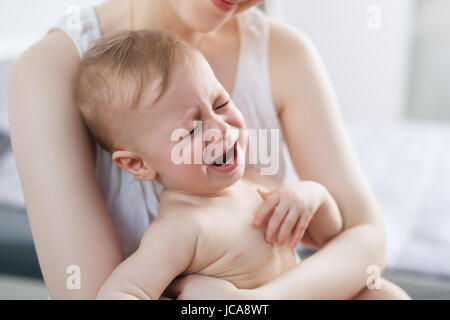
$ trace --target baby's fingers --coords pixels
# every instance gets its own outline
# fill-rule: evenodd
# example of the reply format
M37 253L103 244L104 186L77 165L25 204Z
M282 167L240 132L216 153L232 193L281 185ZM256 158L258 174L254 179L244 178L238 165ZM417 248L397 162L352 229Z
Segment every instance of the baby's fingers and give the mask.
M305 214L304 213L298 221L291 242L291 247L294 248L297 246L303 237L307 228L309 221L309 217Z
M272 193L266 198L264 202L258 210L257 210L254 221L253 220L254 225L258 226L262 225L268 214L272 212L279 201L279 193Z
M259 194L263 199L264 200L265 200L271 195L278 191L278 189L275 189L271 191L264 191L258 188L256 189Z
M282 245L288 237L292 230L295 226L299 218L299 212L297 208L291 207L281 226L279 233L278 232L277 243L278 245Z
M268 242L272 242L274 238L275 234L275 233L278 229L281 223L284 219L286 215L289 208L286 204L282 203L280 203L280 204L276 206L270 219L267 226L266 233L266 239Z

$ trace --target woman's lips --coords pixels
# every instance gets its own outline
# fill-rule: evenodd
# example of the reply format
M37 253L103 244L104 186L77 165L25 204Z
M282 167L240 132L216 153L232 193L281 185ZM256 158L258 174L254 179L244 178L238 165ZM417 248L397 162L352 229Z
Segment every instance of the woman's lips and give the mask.
M227 12L231 11L232 10L237 7L237 3L234 3L230 0L227 1L223 0L212 0L213 4L221 10Z

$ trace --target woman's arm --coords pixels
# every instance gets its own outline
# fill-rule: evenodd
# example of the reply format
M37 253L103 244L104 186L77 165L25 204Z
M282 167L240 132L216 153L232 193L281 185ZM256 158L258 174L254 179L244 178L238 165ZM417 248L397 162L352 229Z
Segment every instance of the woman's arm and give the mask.
M271 30L270 59L273 94L277 106L284 135L296 170L301 179L315 181L325 186L338 204L344 221L344 231L332 240L317 253L274 281L261 288L262 292L269 292L274 298L348 298L354 295L365 286L367 277L366 270L369 265L377 265L383 271L385 252L385 232L381 209L353 151L340 114L336 97L321 61L312 44L302 35L296 31L272 21Z
M321 206L317 210L306 229L304 235L301 239L300 242L304 245L317 250L321 248L333 238L339 234L343 229L343 221L338 207L334 199L325 187L321 186L324 190L324 199Z
M365 287L369 276L366 272L369 265L375 264L383 268L376 256L377 241L385 242L376 228L366 225L350 228L334 238L322 248L310 257L306 259L274 280L254 290L245 290L237 295L247 299L293 299L306 300L329 299L352 299Z
M24 194L33 237L43 275L52 298L57 299L93 299L106 278L123 259L120 245L105 205L96 177L91 144L72 97L72 79L79 61L79 56L73 43L60 30L51 34L29 49L15 62L10 72L8 83L8 94L9 116L12 144ZM67 266L76 265L80 267L81 290L69 290L66 285L67 278L71 275L66 273Z

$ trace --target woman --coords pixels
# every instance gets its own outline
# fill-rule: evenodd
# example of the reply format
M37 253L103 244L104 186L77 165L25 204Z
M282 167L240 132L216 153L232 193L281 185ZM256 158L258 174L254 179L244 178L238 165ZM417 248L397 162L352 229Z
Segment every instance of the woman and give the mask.
M344 220L345 230L317 253L286 274L265 286L254 298L291 299L309 298L403 298L407 295L393 284L382 279L382 290L360 290L366 283L368 265L378 265L381 271L384 265L385 235L381 211L353 152L345 132L332 89L321 63L310 42L301 34L279 23L269 20L253 9L247 10L262 0L109 0L97 8L83 11L80 26L67 24L66 20L22 55L11 69L8 91L11 138L27 205L28 213L41 268L52 298L94 298L103 282L115 267L136 248L141 234L157 212L158 185L139 183L112 165L110 156L91 143L72 98L72 80L80 58L90 44L101 36L128 29L160 29L173 31L201 51L252 127L271 129L281 127L295 168L301 179L317 181L326 187L338 203ZM190 275L172 287L182 298L200 298L207 297L228 298L239 297L239 291L216 279ZM70 265L80 266L81 289L67 290L67 270ZM275 178L281 180L284 173L283 166Z

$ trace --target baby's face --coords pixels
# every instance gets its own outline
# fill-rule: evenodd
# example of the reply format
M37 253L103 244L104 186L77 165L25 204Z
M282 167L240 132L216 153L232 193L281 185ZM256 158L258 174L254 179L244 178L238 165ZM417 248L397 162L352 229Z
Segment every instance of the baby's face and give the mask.
M245 152L247 144L245 123L242 115L231 100L229 95L218 81L209 65L202 56L197 55L191 68L181 66L174 68L169 86L164 94L155 102L159 89L157 80L145 89L140 100L137 108L126 113L125 129L131 136L134 152L140 156L143 162L157 173L157 179L168 189L197 194L212 194L233 184L242 176L245 166Z

